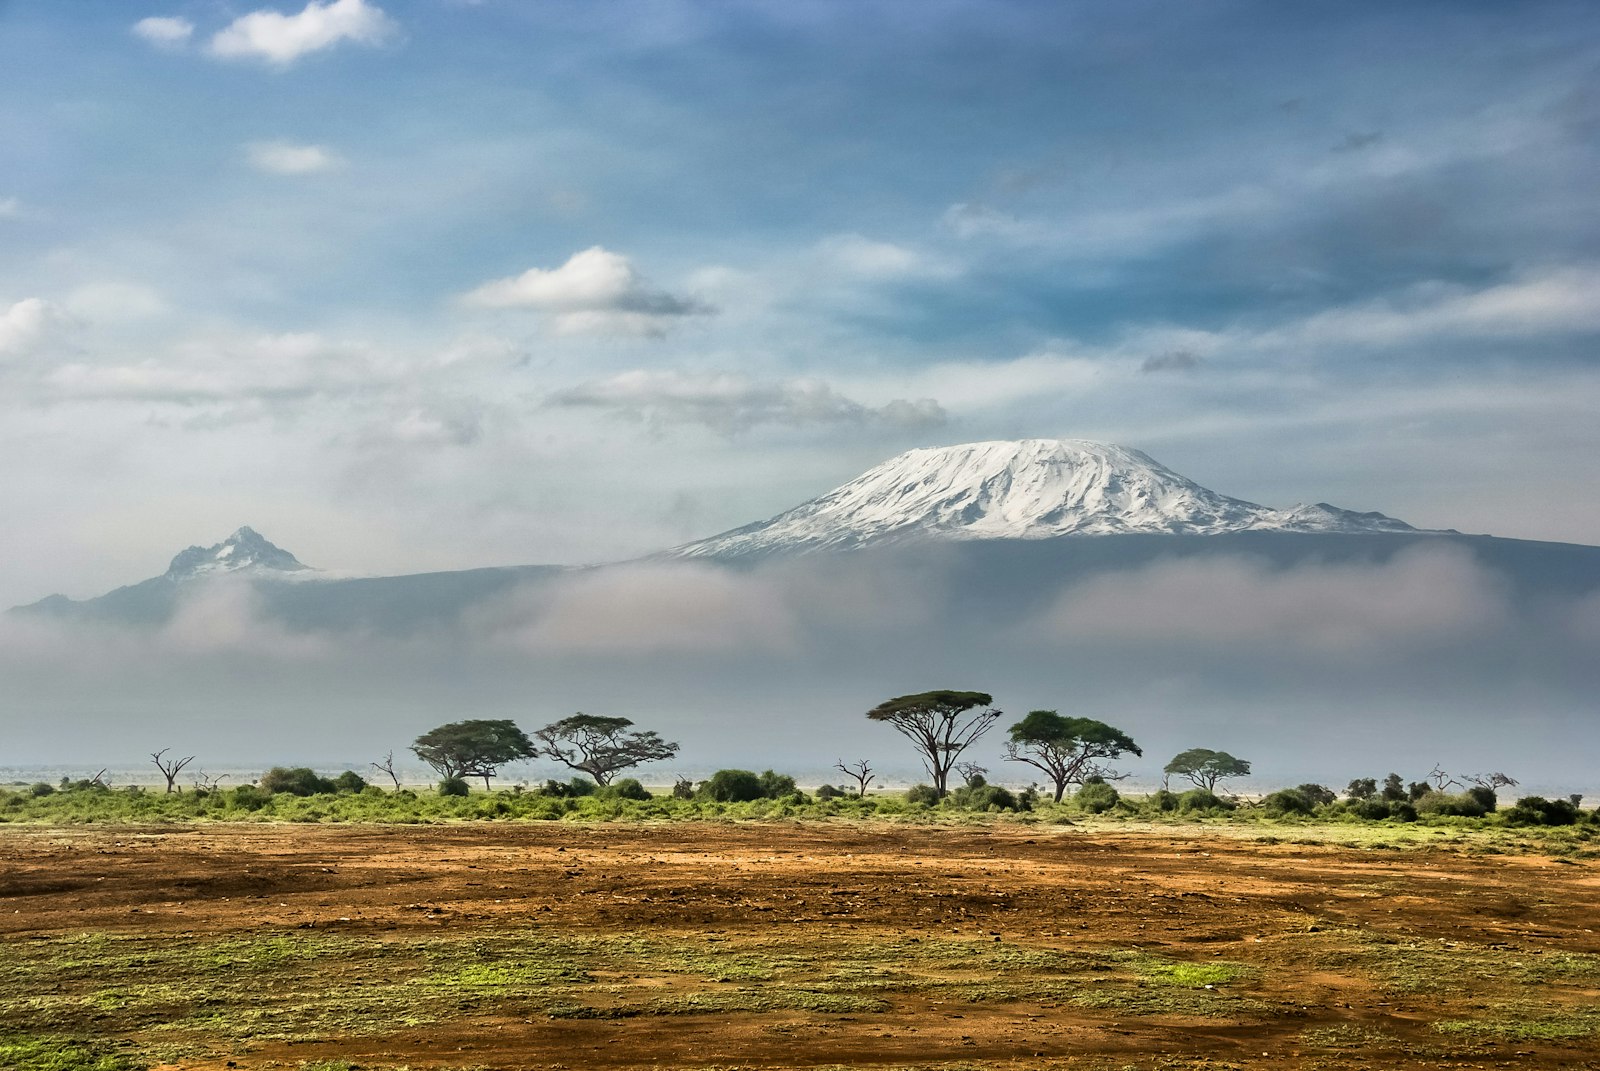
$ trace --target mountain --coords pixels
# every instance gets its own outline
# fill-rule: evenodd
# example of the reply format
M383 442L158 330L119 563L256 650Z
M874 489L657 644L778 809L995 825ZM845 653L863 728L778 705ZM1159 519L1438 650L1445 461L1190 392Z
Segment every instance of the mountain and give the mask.
M312 571L289 552L271 543L250 527L244 525L223 541L210 547L192 546L182 551L172 559L164 578L174 583L208 575L248 573L262 575L303 573Z
M771 518L676 548L667 556L724 560L797 551L835 550L922 539L966 540L991 539L1024 540L1137 534L1210 535L1247 531L1335 534L1415 533L1414 527L1379 513L1360 513L1321 503L1277 510L1213 492L1176 473L1136 449L1081 440L1030 440L975 443L905 452L832 491Z

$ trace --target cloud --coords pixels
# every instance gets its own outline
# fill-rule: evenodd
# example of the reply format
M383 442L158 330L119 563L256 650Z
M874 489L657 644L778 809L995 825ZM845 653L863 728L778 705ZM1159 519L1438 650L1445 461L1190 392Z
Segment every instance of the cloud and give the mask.
M1199 367L1203 362L1199 355L1190 350L1176 349L1145 358L1140 367L1140 371L1147 374L1174 371L1189 371Z
M535 652L584 655L781 653L793 650L797 642L797 623L787 608L782 586L764 578L696 565L639 565L578 572L557 583L552 590L518 594L480 619L502 643Z
M1429 647L1448 647L1495 634L1509 624L1511 613L1502 581L1460 548L1423 546L1407 550L1384 563L1301 565L1283 570L1249 556L1167 561L1094 577L1066 591L1052 608L1022 631L1043 640L1118 647L1137 645L1150 652L1173 648L1259 659L1280 651L1316 659L1402 661Z
M679 318L714 311L696 301L648 288L628 257L595 246L572 255L562 266L552 269L531 268L519 275L490 281L463 295L461 301L467 306L490 309L527 308L553 315L555 330L565 334L599 332L655 336L662 334L670 323Z
M115 281L86 283L74 289L63 301L64 306L73 316L92 321L122 321L146 319L162 315L171 310L163 296L153 288L141 284Z
M853 233L832 236L818 243L817 250L828 268L858 277L877 279L909 278L914 277L939 278L953 276L957 270L951 263L905 246L874 240Z
M779 381L761 381L736 373L699 374L664 371L634 370L552 394L548 403L560 407L601 409L634 419L673 424L700 424L726 434L765 424L804 426L874 423L904 428L938 427L948 420L945 412L934 399L896 399L874 408L840 394L824 380L799 378Z
M66 319L56 305L39 298L27 298L13 304L0 315L0 356L18 355L32 351L54 327Z
M160 48L175 49L181 48L188 43L195 29L194 24L185 18L152 16L140 20L132 26L131 32L147 42Z
M1475 290L1433 283L1416 286L1395 298L1328 310L1285 328L1262 333L1258 340L1269 344L1344 343L1386 346L1441 336L1492 338L1518 338L1533 334L1600 331L1600 266L1572 265L1531 272L1507 282Z
M286 68L305 55L331 48L346 41L371 47L383 44L397 34L397 26L381 9L362 0L332 0L320 3L313 0L299 13L290 16L264 8L239 17L212 38L207 48L211 55L224 59L260 60L277 67Z
M14 197L0 198L0 219L15 219L20 217L22 212L20 199Z
M247 158L251 166L265 173L289 176L307 175L331 170L339 166L340 159L324 147L315 145L303 145L281 141L250 142L246 147Z

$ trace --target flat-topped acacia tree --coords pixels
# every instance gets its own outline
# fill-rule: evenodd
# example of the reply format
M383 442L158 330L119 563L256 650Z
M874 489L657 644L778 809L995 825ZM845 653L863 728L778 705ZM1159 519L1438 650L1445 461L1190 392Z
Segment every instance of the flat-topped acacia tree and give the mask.
M606 786L617 773L645 762L669 758L678 752L679 744L661 739L654 731L628 732L634 723L625 717L588 715L580 712L535 731L534 736L539 742L538 753L588 775L599 785Z
M1053 710L1035 710L1010 728L1005 753L1006 760L1026 763L1046 774L1053 784L1055 802L1061 803L1067 784L1081 785L1091 776L1114 781L1122 776L1104 763L1127 753L1142 756L1142 751L1126 733L1101 721L1082 717L1066 717Z
M423 761L436 770L445 781L471 776L483 778L486 788L499 767L508 763L533 757L536 752L533 744L522 730L510 719L471 719L440 726L416 738L410 749Z
M974 743L1002 716L1002 712L993 708L991 695L979 692L940 690L897 697L883 702L865 714L871 720L887 723L911 740L918 751L940 799L947 795L949 775L962 753Z
M1251 773L1251 763L1225 752L1202 748L1192 748L1178 754L1164 767L1164 773L1170 775L1175 773L1186 777L1198 787L1213 793L1220 782L1229 778L1247 776Z

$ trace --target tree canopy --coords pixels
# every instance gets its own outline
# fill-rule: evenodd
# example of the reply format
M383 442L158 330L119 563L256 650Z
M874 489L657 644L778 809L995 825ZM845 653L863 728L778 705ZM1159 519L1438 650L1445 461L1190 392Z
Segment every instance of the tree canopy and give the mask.
M941 799L947 794L949 775L961 754L982 736L1003 713L992 706L993 701L989 693L940 690L891 698L869 711L866 716L871 720L887 723L911 740L918 751Z
M669 758L679 751L678 743L665 741L655 732L628 732L634 722L623 717L589 715L580 712L535 731L538 753L591 776L598 785L607 785L616 773L645 762Z
M500 766L536 755L534 744L512 720L472 719L440 726L416 738L410 749L423 761L433 768L445 780L470 776L483 777L487 789L489 780Z
M1083 717L1066 717L1053 710L1035 710L1010 727L1005 753L1006 760L1026 763L1043 772L1053 783L1055 802L1060 802L1069 783L1081 785L1089 778L1116 779L1122 776L1105 764L1105 760L1115 759L1126 753L1142 756L1142 751L1126 733L1101 721Z
M1217 785L1222 780L1233 777L1246 776L1251 772L1251 763L1224 752L1201 748L1193 748L1180 753L1164 767L1164 773L1183 775L1198 787L1214 792Z

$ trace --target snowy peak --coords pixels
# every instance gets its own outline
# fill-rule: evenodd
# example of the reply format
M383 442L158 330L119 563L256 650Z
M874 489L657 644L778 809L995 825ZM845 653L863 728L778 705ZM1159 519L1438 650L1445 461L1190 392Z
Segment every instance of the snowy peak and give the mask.
M1088 441L1031 439L913 450L892 459L835 490L773 518L676 549L674 557L734 557L788 550L842 548L914 538L979 539L993 538L1026 539L1135 533L1211 534L1247 530L1335 533L1414 531L1410 526L1380 514L1355 513L1322 503L1279 511L1213 492L1176 473L1136 449Z
M227 573L294 573L308 571L308 567L297 560L293 554L273 544L247 525L240 528L219 544L207 547L191 546L174 557L165 575L166 579L177 581L203 576Z

